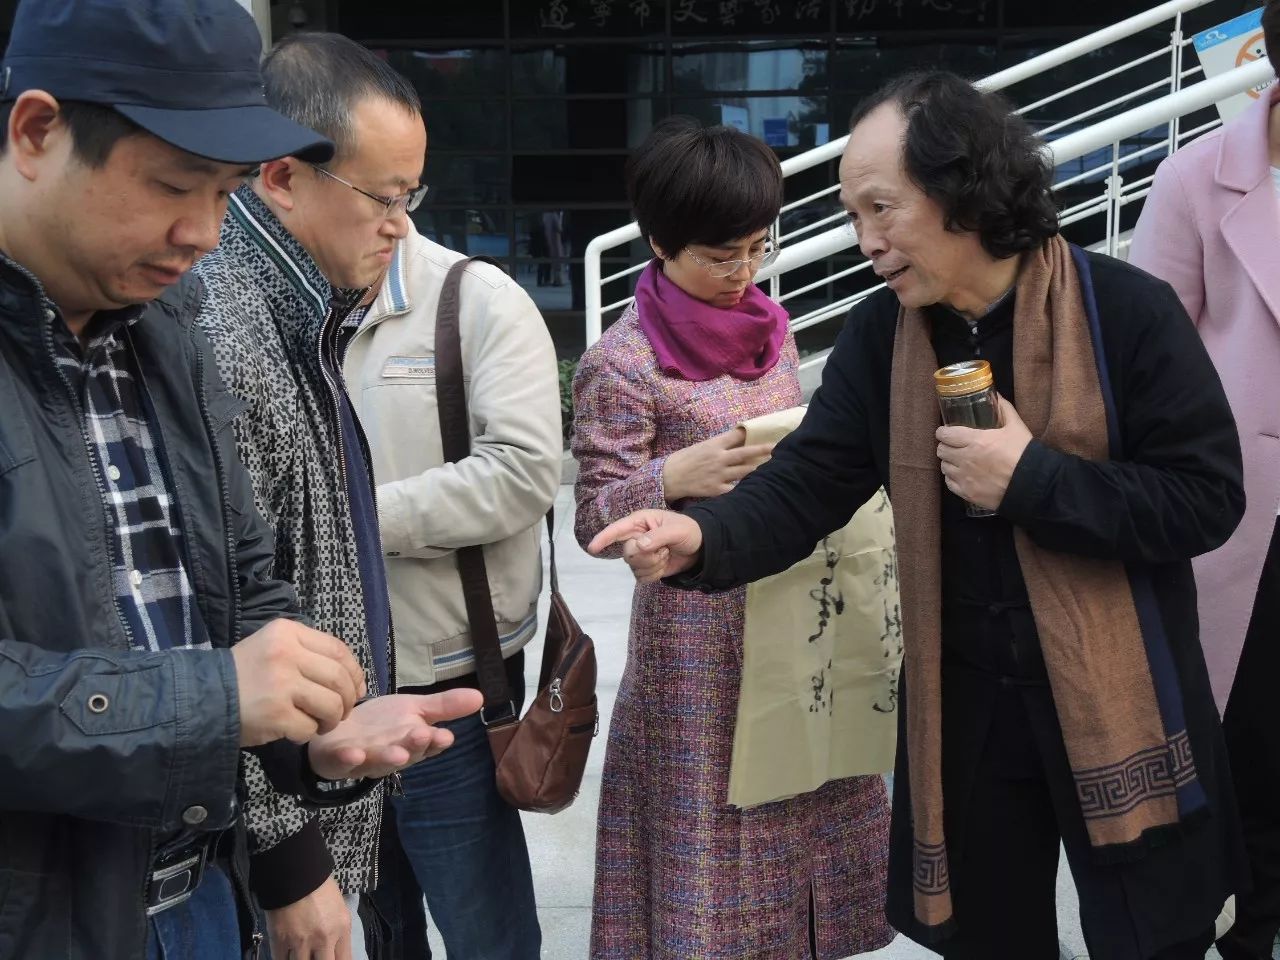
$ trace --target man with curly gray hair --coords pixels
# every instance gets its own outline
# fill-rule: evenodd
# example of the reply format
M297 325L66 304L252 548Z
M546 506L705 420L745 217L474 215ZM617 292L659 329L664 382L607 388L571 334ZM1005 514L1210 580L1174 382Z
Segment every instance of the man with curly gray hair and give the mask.
M707 590L725 589L786 569L884 485L892 496L899 560L905 657L887 908L892 925L951 960L1057 960L1056 890L1060 844L1077 883L1084 934L1092 960L1204 960L1220 905L1242 882L1245 865L1223 740L1199 641L1190 559L1225 542L1244 510L1239 440L1223 389L1195 330L1170 286L1116 260L1080 250L1059 237L1048 162L1040 142L1005 102L951 74L933 73L895 80L857 109L840 167L840 197L862 251L886 285L853 308L801 426L730 493L676 513L643 510L604 529L590 545L595 552L620 541L636 576ZM999 393L1000 426L982 430L939 423L934 371L959 362L988 374Z

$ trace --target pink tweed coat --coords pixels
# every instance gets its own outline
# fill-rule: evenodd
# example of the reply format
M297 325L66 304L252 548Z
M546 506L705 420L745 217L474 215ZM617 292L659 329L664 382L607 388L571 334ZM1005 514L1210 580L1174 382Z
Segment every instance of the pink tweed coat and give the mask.
M725 804L740 679L745 588L710 596L657 584L636 586L627 658L607 745L598 830L591 955L594 960L809 960L810 908L814 909L818 960L835 960L878 948L893 939L884 914L889 814L882 778L864 777L833 782L808 795L743 811ZM666 507L661 472L668 454L731 428L742 420L801 403L796 346L789 334L776 368L754 382L725 376L696 384L662 374L632 307L582 358L575 382L574 452L578 462L576 533L583 545L605 525L637 509ZM622 640L597 636L600 644Z

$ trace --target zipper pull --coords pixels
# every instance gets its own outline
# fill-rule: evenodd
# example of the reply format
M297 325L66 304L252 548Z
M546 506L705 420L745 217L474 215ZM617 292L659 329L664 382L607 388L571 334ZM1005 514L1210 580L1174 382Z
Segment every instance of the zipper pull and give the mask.
M553 713L558 713L563 711L564 707L564 702L561 693L562 678L555 678L549 687L550 693L550 708Z
M396 797L405 797L405 792L403 786L401 775L399 771L395 771L390 776L391 785L390 790L391 796Z

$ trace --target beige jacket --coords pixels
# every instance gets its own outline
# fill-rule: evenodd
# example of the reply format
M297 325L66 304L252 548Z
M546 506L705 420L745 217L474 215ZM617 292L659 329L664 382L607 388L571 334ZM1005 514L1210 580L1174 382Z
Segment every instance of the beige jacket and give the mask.
M522 648L535 634L537 600L541 585L540 543L545 530L543 520L559 484L562 446L557 367L553 346L543 318L523 288L489 263L469 265L461 286L460 336L473 447L471 456L456 464L443 465L436 397L434 334L439 295L449 266L465 257L424 238L413 227L397 248L382 289L349 347L344 362L345 381L370 445L396 633L397 680L400 686L426 685L474 671L474 658L454 551L461 546L483 544L498 629L505 657Z

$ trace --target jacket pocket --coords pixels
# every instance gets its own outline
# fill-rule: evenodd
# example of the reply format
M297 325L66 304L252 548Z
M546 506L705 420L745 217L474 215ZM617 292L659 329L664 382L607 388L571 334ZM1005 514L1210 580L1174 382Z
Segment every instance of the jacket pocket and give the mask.
M215 436L228 426L238 417L248 409L249 404L224 388L215 392L209 397L208 408L210 431Z
M35 459L33 450L29 447L19 447L12 442L12 438L0 434L0 476L6 474L11 470L17 467L30 462Z
M0 376L0 410L4 410L4 416L0 421L0 475L35 459L35 446L24 405L17 389L14 376L6 373Z
M166 667L151 667L140 670L117 674L91 674L79 680L61 703L61 711L86 736L114 735L151 729L173 723L176 716L176 694L171 670Z
M536 604L542 585L542 565L540 561L541 538L545 529L543 521L539 520L537 524L504 540L485 545L484 549L493 605L498 619L510 623L520 623L528 616L531 605Z
M359 415L370 441L374 473L380 485L417 476L443 463L435 380L433 375L429 377L411 378L389 378L365 385L361 393Z

